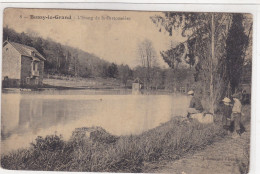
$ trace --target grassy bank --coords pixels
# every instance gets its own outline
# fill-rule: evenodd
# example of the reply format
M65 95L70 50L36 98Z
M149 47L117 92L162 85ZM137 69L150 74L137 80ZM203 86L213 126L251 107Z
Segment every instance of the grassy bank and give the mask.
M165 124L136 136L120 136L118 137L111 135L101 128L95 128L90 134L88 128L76 129L71 137L69 141L64 141L61 136L53 135L45 137L38 137L29 149L22 149L1 157L1 164L3 168L17 170L17 169L30 170L45 170L66 171L121 172L142 172L145 168L147 163L157 162L161 160L171 160L178 159L187 153L198 150L214 142L217 138L226 135L220 125L216 124L208 125L204 125L200 124L195 121L190 122L179 118L174 118Z
M175 117L169 121L155 128L138 135L126 136L114 136L108 133L103 128L79 128L74 131L71 137L68 141L64 141L62 136L53 135L45 137L38 137L31 145L30 149L22 149L11 153L7 155L1 156L1 166L6 169L40 170L69 171L80 171L103 172L138 172L147 171L153 164L157 164L162 161L170 161L178 159L188 154L201 150L207 146L218 140L227 134L223 129L221 124L217 122L213 124L203 125L195 121L189 121L180 117ZM250 106L243 108L245 114L242 121L249 123L250 119Z

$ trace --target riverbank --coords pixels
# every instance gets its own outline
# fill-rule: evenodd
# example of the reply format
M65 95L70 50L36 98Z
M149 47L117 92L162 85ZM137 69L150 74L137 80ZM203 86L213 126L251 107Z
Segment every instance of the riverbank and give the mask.
M123 86L118 79L110 78L69 78L61 77L59 78L44 78L43 81L43 85L41 86L30 86L18 88L2 88L3 93L4 92L21 92L19 91L25 92L35 91L54 90L100 90L121 89L131 89L131 86Z
M72 90L93 89L131 89L131 85L130 83L126 86L121 84L120 80L113 78L85 78L77 77L79 78L72 77L68 78L64 76L58 77L55 76L55 79L54 77L48 78L44 78L43 80L43 84L40 86L25 86L20 88L18 87L9 87L11 88L6 87L1 90L6 91L37 91L53 89L54 90Z
M69 79L63 78L59 79L49 78L44 78L43 80L44 88L48 88L65 89L107 89L124 88L124 87L120 82L120 80L112 78L73 78Z
M181 117L175 117L169 121L155 128L138 135L126 136L113 136L101 128L80 128L75 130L68 141L64 141L61 136L53 135L45 137L38 137L29 149L22 149L1 157L1 164L3 168L17 170L38 170L71 171L107 172L143 172L152 171L163 162L179 160L185 156L202 150L211 145L224 139L227 135L219 122L213 124L203 125L195 121L189 121ZM250 117L250 112L246 112L246 117Z

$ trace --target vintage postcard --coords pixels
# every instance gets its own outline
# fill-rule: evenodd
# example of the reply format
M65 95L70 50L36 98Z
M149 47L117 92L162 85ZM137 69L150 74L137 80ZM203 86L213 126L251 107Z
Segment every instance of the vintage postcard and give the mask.
M6 8L3 15L2 66L1 121L1 169L17 170L93 172L130 173L165 173L188 174L245 174L249 172L250 156L252 51L253 29L253 15L248 13L152 11L128 11L64 9Z

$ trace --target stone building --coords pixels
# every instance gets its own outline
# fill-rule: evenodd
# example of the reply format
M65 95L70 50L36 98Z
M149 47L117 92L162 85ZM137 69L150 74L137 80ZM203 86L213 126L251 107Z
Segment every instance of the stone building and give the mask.
M13 42L7 41L6 40L3 44L2 59L2 81L3 87L27 87L40 86L42 85L44 69L44 61L46 60L35 48L31 47L21 44Z
M137 95L137 94L141 94L141 90L143 83L139 78L137 78L133 81L132 86L132 94Z

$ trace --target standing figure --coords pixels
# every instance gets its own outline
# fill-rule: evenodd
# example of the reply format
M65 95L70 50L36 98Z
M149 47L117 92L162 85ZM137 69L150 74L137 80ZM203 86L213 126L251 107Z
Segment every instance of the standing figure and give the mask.
M222 100L224 104L222 112L223 114L222 120L223 126L223 128L227 130L229 134L230 132L231 134L231 119L232 109L231 100L228 98L226 97Z
M232 97L234 101L234 104L232 110L232 120L234 124L234 129L233 136L231 137L235 138L239 137L241 132L240 133L241 127L240 128L241 122L241 115L242 105L239 99L240 97L240 95L238 94L233 94Z

